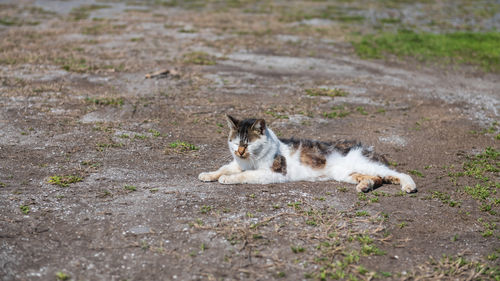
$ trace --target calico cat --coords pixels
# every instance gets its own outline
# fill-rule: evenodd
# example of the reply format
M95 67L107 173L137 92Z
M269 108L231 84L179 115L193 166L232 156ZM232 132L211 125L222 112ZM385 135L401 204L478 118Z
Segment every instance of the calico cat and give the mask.
M267 127L264 119L250 119L238 120L226 114L230 131L228 140L229 148L234 160L230 163L213 172L206 172L199 174L199 180L204 181L218 181L223 184L241 184L245 183L256 184L282 183L292 181L320 181L333 180L355 184L357 192L367 192L385 183L400 184L403 191L410 193L417 191L415 183L409 175L398 172L388 168L386 159L382 156L373 152L372 148L366 147L355 141L325 142L293 139L279 139L271 129Z

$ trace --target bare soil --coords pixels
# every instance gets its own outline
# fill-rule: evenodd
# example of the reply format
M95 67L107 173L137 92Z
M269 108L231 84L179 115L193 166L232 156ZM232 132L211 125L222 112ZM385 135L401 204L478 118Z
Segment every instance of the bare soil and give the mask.
M465 163L489 147L499 150L500 76L468 66L425 64L408 59L368 61L357 58L349 44L349 34L360 26L323 20L285 21L276 12L248 12L245 6L214 7L210 6L158 5L151 3L102 2L80 1L1 1L0 16L13 24L0 24L0 280L201 280L397 279L500 279L498 267L500 242L498 201L485 210L485 202L471 197L464 189L484 181L460 173ZM401 193L397 185L385 185L368 194L358 194L353 185L334 182L301 182L266 185L225 185L199 182L197 176L200 172L214 170L231 160L227 147L226 113L239 117L263 117L279 136L326 140L357 139L383 153L397 170L412 174L419 191L411 195ZM310 96L305 90L318 88L341 89L345 96ZM171 72L148 79L144 75L165 69ZM486 174L497 186L498 191L499 173ZM336 117L329 112L347 113ZM302 7L299 1L289 7Z

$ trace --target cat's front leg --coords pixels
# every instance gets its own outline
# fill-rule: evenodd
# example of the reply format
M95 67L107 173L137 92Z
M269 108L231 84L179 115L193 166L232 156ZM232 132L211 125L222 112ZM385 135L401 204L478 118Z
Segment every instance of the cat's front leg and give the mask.
M261 170L247 170L249 171L244 171L240 173L229 175L224 175L220 176L218 181L222 184L265 184L283 182L286 180L285 176L279 173L275 173L271 171Z
M225 175L229 175L239 173L242 171L238 164L234 161L224 166L223 166L216 171L212 172L203 172L198 175L199 180L206 182L215 181L217 181L221 176Z

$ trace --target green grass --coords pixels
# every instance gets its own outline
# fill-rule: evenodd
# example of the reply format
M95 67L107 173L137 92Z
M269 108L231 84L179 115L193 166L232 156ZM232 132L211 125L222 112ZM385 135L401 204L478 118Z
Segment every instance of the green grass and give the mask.
M184 62L187 63L201 65L215 65L216 63L215 58L207 53L198 51L199 52L192 52L184 54L183 59Z
M425 177L422 172L421 172L417 170L410 170L409 173L416 176L421 177Z
M456 181L457 177L467 176L476 180L475 184L465 185L462 191L481 203L480 210L494 215L498 213L498 208L500 205L500 199L498 191L500 188L500 183L498 180L498 174L500 171L500 150L489 147L487 147L483 152L477 155L469 156L462 166L464 172L451 173L452 179Z
M67 274L60 271L59 270L56 274L56 279L59 280L64 281L69 280L71 276Z
M291 249L293 253L301 253L305 251L306 250L302 247L298 246L291 246Z
M48 183L62 187L68 187L70 184L79 182L83 180L83 178L78 176L72 175L63 175L65 176L54 175L49 178Z
M486 71L495 72L500 72L500 32L487 32L483 33L461 32L438 34L428 33L424 32L418 33L406 30L401 30L396 33L382 33L375 35L365 35L357 42L352 42L356 52L361 58L384 58L386 55L391 54L401 57L412 57L422 61L436 61L469 64L480 66Z
M330 119L339 118L343 118L347 116L351 113L350 111L344 108L345 107L341 105L339 106L335 106L331 108L332 110L333 111L323 113L323 116Z
M125 185L124 188L125 190L132 191L136 191L137 189L137 187L132 185Z
M169 144L169 148L181 151L182 152L191 151L195 151L199 149L198 147L193 144L187 143L189 142L180 141L176 141Z
M340 89L336 88L332 89L322 88L312 88L308 89L305 89L306 94L310 96L327 96L332 97L343 96L347 96L349 93L347 91Z
M30 207L26 205L22 205L21 204L20 209L23 213L27 215L30 211Z
M97 105L103 105L118 106L122 106L124 103L124 99L122 98L111 98L107 97L99 98L92 98L88 97L84 99L86 102Z
M287 115L283 114L281 114L272 110L269 110L265 112L267 114L272 116L273 117L277 119L289 119L289 117Z
M16 18L2 17L0 19L0 25L9 26L15 26L30 25L35 26L33 25L37 25L40 23L37 21L23 21Z
M447 193L446 192L434 191L431 196L431 198L435 199L439 199L443 204L446 204L450 206L451 207L459 207L460 205L460 203L451 199L451 196Z
M106 8L110 8L112 6L106 5L98 5L92 4L94 5L83 5L79 7L76 7L71 10L69 15L73 18L71 19L78 21L78 20L87 19L90 15L91 12L97 10Z

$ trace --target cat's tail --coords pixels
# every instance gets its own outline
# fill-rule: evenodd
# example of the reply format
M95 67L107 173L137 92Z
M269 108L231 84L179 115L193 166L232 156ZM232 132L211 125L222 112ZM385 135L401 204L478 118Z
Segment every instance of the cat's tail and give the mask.
M396 173L393 175L386 176L382 178L383 182L383 183L396 184L400 184L402 190L408 193L412 193L417 192L417 188L415 183L412 178L408 175L403 173Z

